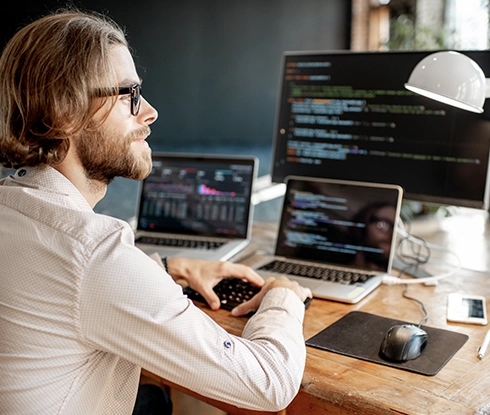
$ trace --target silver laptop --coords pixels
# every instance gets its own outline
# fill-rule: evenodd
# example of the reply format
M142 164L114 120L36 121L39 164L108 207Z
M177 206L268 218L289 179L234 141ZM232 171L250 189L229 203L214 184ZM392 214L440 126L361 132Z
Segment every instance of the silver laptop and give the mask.
M251 224L253 216L251 199L253 183L257 175L258 159L252 156L239 156L153 152L153 172L141 183L137 216L137 225L135 239L136 246L150 255L156 252L162 257L180 257L211 260L227 260L239 252L249 243L251 235Z
M287 186L282 209L274 256L266 256L253 266L264 278L284 275L311 289L314 297L350 303L358 302L381 284L383 276L390 272L394 253L394 241L402 198L402 188L395 185L378 184L291 176L287 178Z

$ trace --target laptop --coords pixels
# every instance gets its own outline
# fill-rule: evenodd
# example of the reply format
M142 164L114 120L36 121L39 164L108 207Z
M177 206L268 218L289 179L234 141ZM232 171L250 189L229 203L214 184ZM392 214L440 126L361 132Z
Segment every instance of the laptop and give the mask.
M180 257L221 261L228 259L242 250L250 242L253 211L251 200L253 184L257 174L258 162L257 158L252 156L241 156L153 152L153 168L151 174L141 182L140 188L135 237L135 245L149 255L156 253L162 257Z
M398 221L402 198L402 188L396 185L288 176L274 255L265 257L252 266L263 278L285 276L311 289L314 297L349 303L357 303L381 284L383 276L390 273L394 254L395 231Z

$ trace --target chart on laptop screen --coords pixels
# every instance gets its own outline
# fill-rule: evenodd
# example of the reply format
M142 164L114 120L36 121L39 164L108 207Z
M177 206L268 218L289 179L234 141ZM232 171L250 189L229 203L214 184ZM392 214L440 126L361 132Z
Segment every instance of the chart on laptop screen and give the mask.
M253 179L253 166L249 164L231 160L201 161L193 159L185 160L172 159L162 160L155 159L152 173L145 181L142 192L142 202L140 207L139 224L140 229L164 230L169 231L173 229L188 229L197 234L205 234L212 228L214 233L242 235L246 234L250 205L251 186Z

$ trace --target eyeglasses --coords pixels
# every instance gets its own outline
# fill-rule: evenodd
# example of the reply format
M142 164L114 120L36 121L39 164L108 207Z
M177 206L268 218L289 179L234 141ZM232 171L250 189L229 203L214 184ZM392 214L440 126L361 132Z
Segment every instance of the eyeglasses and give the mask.
M139 113L141 105L141 85L135 84L128 87L120 87L116 89L107 88L103 89L97 89L95 93L95 97L105 97L119 95L130 95L131 105L131 114L136 117Z
M141 105L141 85L135 84L129 87L118 87L118 95L124 95L129 94L131 99L131 114L136 117L139 113Z

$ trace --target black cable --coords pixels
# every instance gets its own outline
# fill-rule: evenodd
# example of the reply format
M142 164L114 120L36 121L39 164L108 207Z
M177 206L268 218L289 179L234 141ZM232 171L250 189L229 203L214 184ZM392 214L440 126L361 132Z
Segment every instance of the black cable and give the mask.
M399 260L406 265L415 265L424 264L428 262L430 258L430 249L427 244L426 241L421 238L411 235L412 220L408 214L402 210L400 216L404 230L405 236L399 240L395 253ZM405 254L403 249L403 245L407 245L411 253ZM416 243L414 240L420 241ZM421 251L425 248L425 252Z
M429 319L429 315L427 311L423 302L415 298L406 295L406 293L408 289L408 284L404 284L404 290L402 294L403 297L413 301L419 305L424 314L424 316L420 322L419 321L418 327L420 328L424 322L425 323ZM399 278L403 277L401 276L405 273L402 269L398 277Z
M430 259L431 255L431 251L426 241L421 238L411 235L408 232L408 236L401 238L398 243L395 252L397 257L400 261L406 265L417 265L426 264ZM418 242L414 241L417 240Z

